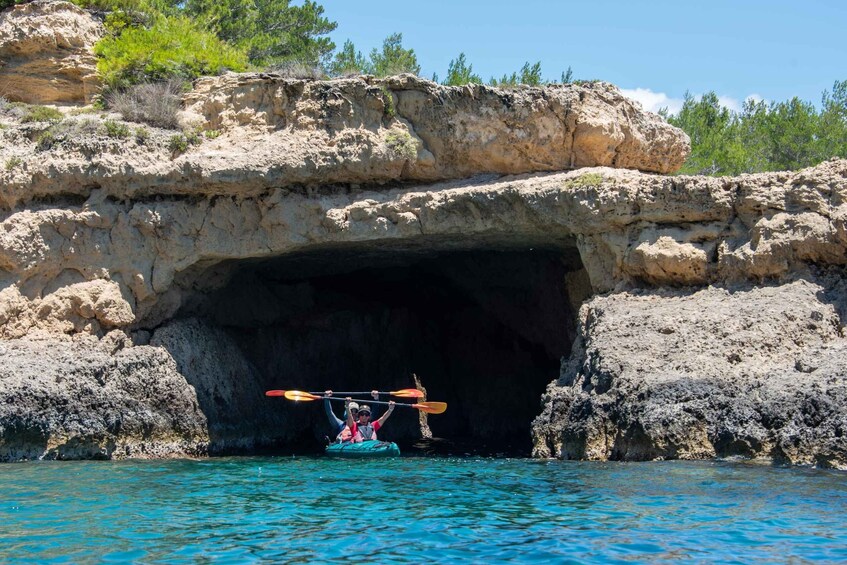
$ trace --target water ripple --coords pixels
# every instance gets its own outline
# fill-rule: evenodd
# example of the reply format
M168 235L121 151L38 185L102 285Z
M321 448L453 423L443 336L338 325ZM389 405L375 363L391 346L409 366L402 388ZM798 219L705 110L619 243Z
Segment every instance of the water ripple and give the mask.
M847 474L718 462L608 463L543 462L524 460L406 458L383 461L350 461L315 458L231 458L196 461L134 462L46 462L0 465L0 563L178 563L343 562L355 560L408 562L457 561L477 563L551 561L559 563L711 562L842 562L847 559L847 528L842 521L847 505Z

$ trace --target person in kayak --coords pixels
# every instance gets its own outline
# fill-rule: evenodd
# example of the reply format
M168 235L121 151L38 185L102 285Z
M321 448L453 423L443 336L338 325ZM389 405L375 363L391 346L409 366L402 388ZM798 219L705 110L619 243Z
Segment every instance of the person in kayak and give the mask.
M329 398L332 396L332 390L326 390L324 403L325 411L331 426L335 433L335 442L346 442L352 440L353 435L346 421L348 414L352 414L355 422L357 419L357 414L360 406L355 402L345 403L346 409L343 420L338 418L333 412ZM379 399L379 392L375 390L371 391L373 399Z
M333 412L329 398L332 394L332 390L327 390L325 393L324 406L327 417L335 435L335 442L343 442L352 440L352 435L346 421L339 419ZM348 413L357 414L359 406L356 402L344 403ZM348 414L345 413L345 420Z
M360 405L355 421L348 408L347 412L348 416L347 424L352 434L352 442L360 442L370 440L377 440L376 433L393 412L395 405L395 401L389 401L389 406L387 411L377 420L371 423L371 411L369 406L365 405ZM349 406L351 398L346 399L345 405Z

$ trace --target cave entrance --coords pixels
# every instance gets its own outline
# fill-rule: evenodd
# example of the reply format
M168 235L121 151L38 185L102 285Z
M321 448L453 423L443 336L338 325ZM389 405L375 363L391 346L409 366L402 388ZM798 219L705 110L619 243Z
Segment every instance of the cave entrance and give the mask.
M417 409L397 409L381 437L399 442L404 449L416 448L449 453L529 455L531 422L540 411L540 398L547 385L558 377L561 358L568 355L575 335L575 308L590 294L588 278L575 247L567 244L540 246L525 243L473 249L400 249L351 246L228 264L228 283L183 310L199 315L227 331L260 374L265 388L313 390L392 390L414 386L413 373L427 391L427 399L448 402L447 413L427 417L434 440L422 441ZM296 407L299 423L321 435L329 430L320 401ZM334 405L337 415L343 411L339 403Z

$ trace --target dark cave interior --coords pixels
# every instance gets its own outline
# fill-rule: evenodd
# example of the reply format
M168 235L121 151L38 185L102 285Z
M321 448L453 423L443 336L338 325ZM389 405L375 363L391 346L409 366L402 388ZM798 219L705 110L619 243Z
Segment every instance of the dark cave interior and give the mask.
M472 248L393 249L389 246L346 246L261 260L231 262L218 265L217 272L226 272L227 283L186 303L180 315L200 316L229 333L256 370L265 389L331 390L391 390L414 387L413 373L427 391L427 399L447 402L447 412L426 418L434 439L423 441L417 409L396 409L379 438L398 442L402 449L461 454L529 455L531 422L540 413L540 397L549 383L558 377L561 359L569 354L575 334L575 309L590 292L588 278L573 244L537 246L525 242ZM298 415L301 436L313 433L312 443L330 430L320 401L299 404L277 399ZM340 417L343 408L338 402L332 406ZM386 407L374 407L377 418Z

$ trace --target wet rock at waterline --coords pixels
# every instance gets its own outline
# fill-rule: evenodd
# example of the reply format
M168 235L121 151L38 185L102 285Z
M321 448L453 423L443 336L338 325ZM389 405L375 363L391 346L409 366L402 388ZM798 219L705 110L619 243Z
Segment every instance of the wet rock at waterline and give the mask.
M598 460L702 459L712 457L768 458L778 462L847 468L847 411L847 347L843 319L847 297L843 268L814 270L797 280L783 284L747 285L678 290L636 290L588 299L579 312L579 335L558 381L551 384L544 397L544 411L533 424L535 456Z

